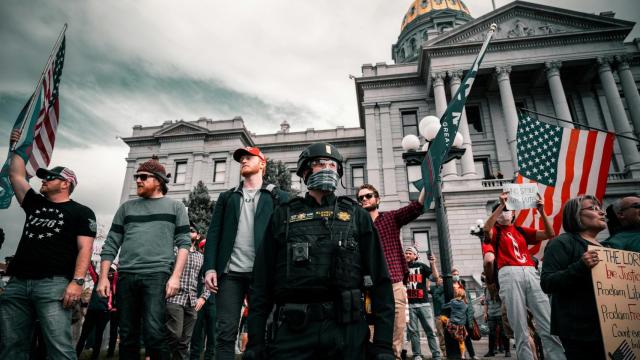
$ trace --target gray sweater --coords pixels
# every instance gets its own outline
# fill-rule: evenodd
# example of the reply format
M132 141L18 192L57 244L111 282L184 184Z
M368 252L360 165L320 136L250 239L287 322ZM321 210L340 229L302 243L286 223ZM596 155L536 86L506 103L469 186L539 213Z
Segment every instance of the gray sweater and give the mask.
M161 272L170 273L175 260L174 247L189 249L190 245L189 222L185 206L181 202L165 197L152 199L137 198L123 203L116 212L110 231L101 251L101 259L113 261L120 250L119 271L139 274Z

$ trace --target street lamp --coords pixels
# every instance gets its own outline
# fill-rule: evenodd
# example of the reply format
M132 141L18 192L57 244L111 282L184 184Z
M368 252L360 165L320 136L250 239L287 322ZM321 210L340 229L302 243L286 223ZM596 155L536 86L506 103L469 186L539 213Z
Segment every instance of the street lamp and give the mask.
M451 249L447 216L443 201L441 190L442 181L439 176L434 183L433 195L438 235L438 241L443 282L445 297L445 302L449 302L453 297L453 284L451 272L452 264L451 253ZM425 157L429 144L436 136L440 128L439 118L432 116L427 116L420 121L419 128L421 134L427 142L422 148L422 151L417 151L421 143L414 141L418 138L414 135L407 135L402 141L404 152L402 156L408 168L413 167L420 166ZM462 137L458 132L453 145L457 145L450 149L446 159L444 159L443 164L456 159L460 159L466 150L460 147L463 141ZM461 356L457 342L448 335L445 330L445 338L448 358L456 359ZM419 179L409 179L410 181Z

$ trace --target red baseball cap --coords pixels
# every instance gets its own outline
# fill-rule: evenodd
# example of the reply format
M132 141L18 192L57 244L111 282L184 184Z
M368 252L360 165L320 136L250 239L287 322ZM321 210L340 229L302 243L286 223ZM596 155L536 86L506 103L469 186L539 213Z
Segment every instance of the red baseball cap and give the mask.
M258 156L262 161L266 161L266 159L264 155L260 150L259 148L255 147L243 147L245 148L240 148L234 151L233 156L234 160L238 162L240 162L240 157L244 155Z
M205 247L206 241L206 239L201 240L198 244L198 247L201 249Z

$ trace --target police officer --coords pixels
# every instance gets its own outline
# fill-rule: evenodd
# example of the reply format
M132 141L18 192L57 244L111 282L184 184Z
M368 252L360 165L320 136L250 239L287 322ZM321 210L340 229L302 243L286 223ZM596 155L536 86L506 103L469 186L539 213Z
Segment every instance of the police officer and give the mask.
M363 359L394 359L391 347L394 316L394 305L391 283L381 246L369 215L349 197L335 197L334 192L343 173L343 158L333 145L326 143L314 143L305 149L299 157L297 175L303 178L309 190L304 197L296 197L284 203L274 211L262 246L256 255L254 277L249 299L250 308L248 321L249 339L245 359ZM368 330L363 307L365 292L370 293L375 330L372 344L368 342ZM266 322L275 305L271 330L266 332ZM265 346L265 337L269 338L269 344Z

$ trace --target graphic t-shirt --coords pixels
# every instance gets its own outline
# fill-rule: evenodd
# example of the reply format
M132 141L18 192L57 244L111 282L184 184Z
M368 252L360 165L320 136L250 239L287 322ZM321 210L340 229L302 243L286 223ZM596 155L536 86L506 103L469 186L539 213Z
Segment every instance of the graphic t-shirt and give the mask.
M536 229L525 227L520 228L524 234L517 230L514 225L510 225L504 226L496 224L492 231L491 242L490 246L482 246L483 255L488 252L495 252L497 228L500 228L500 238L497 259L498 270L504 266L536 266L528 250L528 245L533 245L541 242L536 239Z
M54 276L63 276L69 279L73 278L78 251L77 242L77 236L86 236L95 237L97 228L95 214L91 209L72 200L61 203L51 202L31 188L26 194L21 205L26 214L26 218L21 239L14 257L10 263L8 271L10 275L27 279L39 279Z
M427 285L429 277L432 273L431 269L427 264L415 261L408 264L409 274L407 281L407 295L409 304L428 303L428 295L429 289Z

